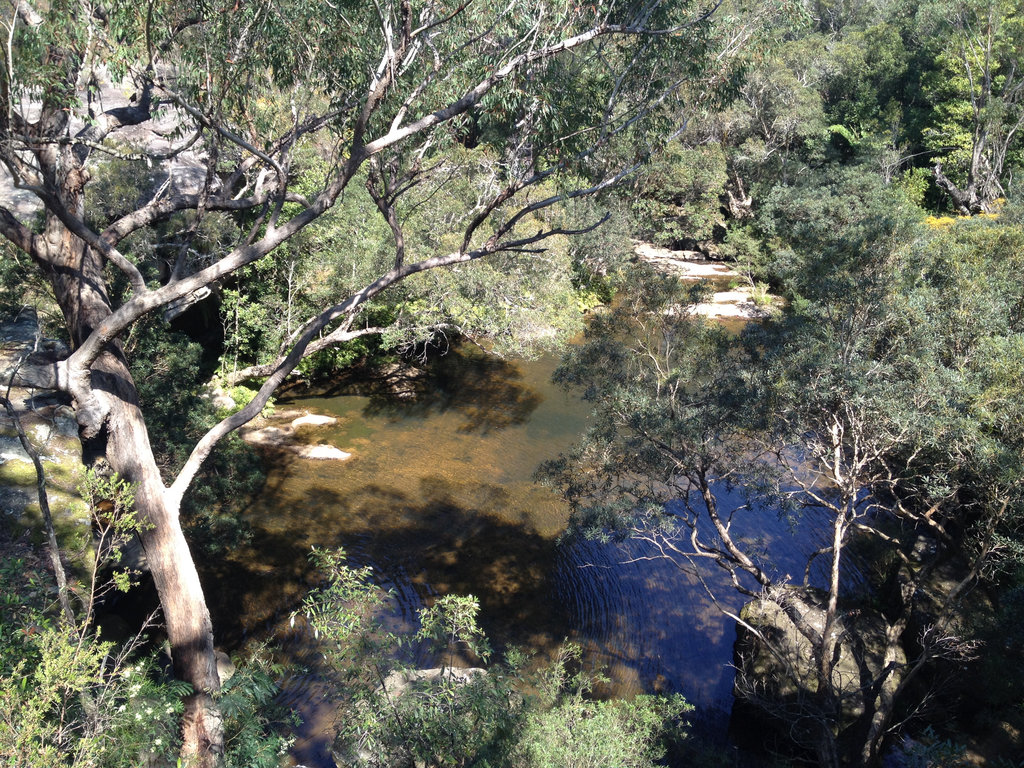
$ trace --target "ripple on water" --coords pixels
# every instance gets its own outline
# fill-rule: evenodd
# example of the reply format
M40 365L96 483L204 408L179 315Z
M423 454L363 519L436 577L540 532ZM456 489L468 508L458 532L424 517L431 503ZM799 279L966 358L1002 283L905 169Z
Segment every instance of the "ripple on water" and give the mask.
M282 459L268 466L265 491L246 513L254 532L252 543L209 569L226 587L220 594L225 606L213 614L235 617L233 625L216 627L221 641L238 646L248 637L278 633L285 652L312 670L289 680L285 699L308 718L300 756L307 765L325 765L323 733L334 713L318 708L323 676L308 636L279 634L316 578L305 559L310 547L345 547L355 565L371 564L381 585L393 591L389 621L395 629L414 627L416 613L434 594L474 594L480 599L482 623L496 647L523 646L551 659L564 639L582 644L588 665L611 678L605 693L624 696L643 691L680 691L698 705L726 714L731 706L733 625L721 611L738 611L742 600L716 570L704 571L704 581L659 558L649 545L576 540L557 545L569 517L564 502L532 479L539 464L567 449L584 432L589 406L550 384L555 358L518 364L472 354L448 356L431 376L416 379L416 397L396 399L374 394L293 399L287 405L337 417L337 423L310 430L311 437L354 454L346 463ZM823 540L823 520L807 519L794 536L789 524L768 511L753 519L744 533L770 545L776 568L791 569ZM712 601L705 585L719 597Z

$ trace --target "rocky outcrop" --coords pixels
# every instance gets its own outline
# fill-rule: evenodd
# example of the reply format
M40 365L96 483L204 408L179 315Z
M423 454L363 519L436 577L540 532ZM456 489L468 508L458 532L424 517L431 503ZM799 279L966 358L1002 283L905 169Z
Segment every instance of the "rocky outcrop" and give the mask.
M768 294L765 286L751 287L748 282L728 264L720 261L713 261L689 251L674 251L643 242L634 244L634 252L638 261L645 263L658 272L676 277L685 282L705 282L712 290L709 300L693 305L687 310L691 313L714 319L739 319L754 320L767 317L780 302L779 297Z
M782 599L799 611L805 621L818 632L822 631L825 622L824 599L816 591L791 587L777 600L762 598L747 603L740 612L735 650L737 672L736 697L752 699L764 710L793 713L803 708L802 702L812 699L818 688L812 645L787 615L780 603ZM886 621L870 610L863 609L840 617L833 628L839 638L839 656L833 670L833 689L841 700L841 718L838 726L841 731L873 708L886 664ZM892 665L897 673L885 676L885 687L898 686L900 679L899 671L906 663L905 653L899 648Z
M91 520L88 508L78 489L84 477L82 449L74 413L65 397L52 391L23 387L10 387L8 397L29 441L40 456L46 477L49 504L57 535L63 550L73 558L86 552L91 544ZM31 458L22 446L13 419L0 407L0 516L4 523L28 527L33 533L33 537L41 541L44 529L38 498L36 472ZM41 357L62 355L61 343L41 339L35 311L27 309L0 325L0 366L2 391L6 393L14 372L27 361L37 362Z

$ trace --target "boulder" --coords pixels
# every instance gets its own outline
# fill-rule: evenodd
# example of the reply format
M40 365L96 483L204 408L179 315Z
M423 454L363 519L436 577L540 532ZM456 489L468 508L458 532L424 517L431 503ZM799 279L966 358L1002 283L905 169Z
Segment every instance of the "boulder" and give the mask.
M817 692L818 686L811 643L799 631L782 607L783 601L799 610L804 619L819 632L824 628L825 596L816 590L788 587L778 591L773 599L759 598L747 603L740 612L735 649L737 673L735 692L738 698L756 698L766 709L793 712L801 708L801 701ZM843 730L873 707L874 701L868 698L878 694L874 683L886 664L886 623L883 617L867 609L847 613L837 620L834 630L840 638L838 659L833 670L833 687L841 698L841 717L837 730ZM894 658L897 673L889 676L885 686L898 686L900 678L898 670L907 662L901 647Z
M30 443L40 456L46 478L49 506L57 535L63 550L73 559L88 554L92 540L90 512L78 489L84 478L82 447L74 414L65 397L56 392L34 388L10 387L9 399ZM38 498L36 472L31 458L21 444L14 420L0 407L0 519L31 529L34 540L42 542L45 532ZM5 375L3 390L8 391L7 384L14 370L30 357L35 361L42 354L60 353L60 343L42 340L34 311L24 309L16 318L0 324L0 369Z

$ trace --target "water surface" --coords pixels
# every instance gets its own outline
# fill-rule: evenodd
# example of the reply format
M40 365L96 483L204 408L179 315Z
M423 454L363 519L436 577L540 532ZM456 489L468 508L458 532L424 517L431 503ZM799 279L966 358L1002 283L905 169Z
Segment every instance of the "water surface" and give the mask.
M436 361L428 375L403 383L404 396L333 394L283 399L281 407L335 416L339 422L303 434L310 441L330 443L354 455L346 462L299 460L283 454L268 465L266 490L246 513L255 533L252 544L219 564L220 578L232 583L230 610L215 610L214 615L237 617L234 625L217 627L217 636L236 646L248 635L286 634L287 617L316 579L305 559L310 547L345 547L355 565L370 564L382 585L395 591L395 626L413 627L415 611L437 594L475 594L481 601L481 622L498 649L519 645L546 659L567 639L584 645L586 664L610 677L604 693L621 697L650 691L679 692L711 714L707 721L723 730L731 704L733 624L721 611L738 611L742 600L717 572L706 573L706 586L640 543L559 542L570 513L564 501L533 479L539 464L567 449L584 432L590 407L578 397L553 386L549 379L558 360L503 361L466 347ZM766 511L749 523L747 533L760 539L779 569L801 569L800 558L824 541L820 524L805 525L796 538L788 524ZM315 676L291 683L291 702L306 711L310 739L324 714L314 706ZM301 757L308 765L327 764L326 743L306 744ZM296 657L310 650L291 646Z

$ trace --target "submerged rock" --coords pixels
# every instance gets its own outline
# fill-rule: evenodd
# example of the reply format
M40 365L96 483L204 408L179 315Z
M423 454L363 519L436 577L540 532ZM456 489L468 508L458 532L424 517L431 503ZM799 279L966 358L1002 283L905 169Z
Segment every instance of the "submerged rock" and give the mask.
M343 461L351 458L352 454L329 444L319 444L310 446L295 446L294 451L299 457L314 460L332 460Z
M318 414L307 414L294 419L291 423L291 428L296 429L306 426L323 426L333 424L337 422L337 418Z
M252 444L287 451L301 458L313 460L345 461L353 455L332 445L323 443L312 445L302 443L297 440L297 432L302 428L325 426L337 422L336 418L322 415L306 413L297 417L293 411L282 414L291 419L290 423L280 426L255 426L243 428L240 432L243 439Z

